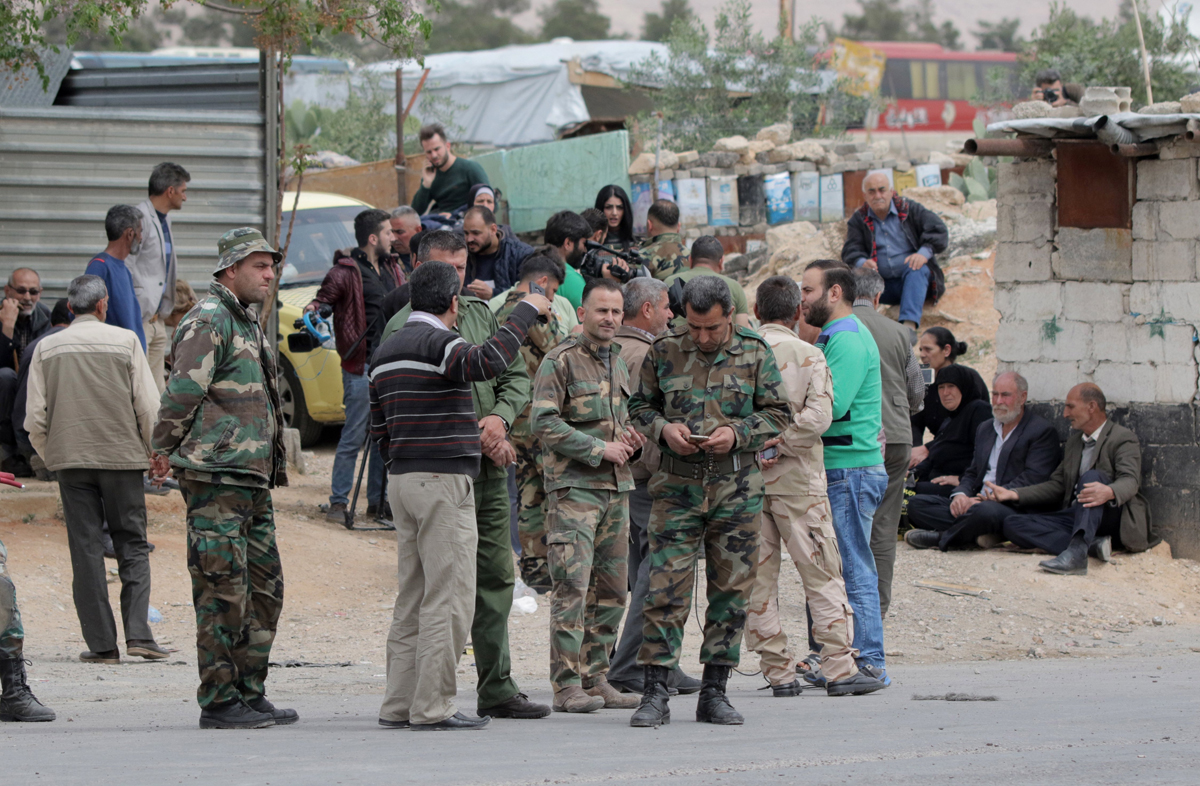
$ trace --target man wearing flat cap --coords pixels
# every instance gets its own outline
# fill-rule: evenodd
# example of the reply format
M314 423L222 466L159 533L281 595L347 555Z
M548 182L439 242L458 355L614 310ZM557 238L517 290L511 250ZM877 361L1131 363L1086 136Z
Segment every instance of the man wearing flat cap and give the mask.
M273 351L252 307L268 299L279 255L254 228L227 231L218 244L219 260L207 295L181 319L172 339L172 367L153 435L153 475L159 479L173 472L187 503L188 566L192 581L200 678L200 728L257 728L297 722L297 712L274 707L266 697L264 685L283 598L283 580L275 533L271 488L286 485L283 425Z

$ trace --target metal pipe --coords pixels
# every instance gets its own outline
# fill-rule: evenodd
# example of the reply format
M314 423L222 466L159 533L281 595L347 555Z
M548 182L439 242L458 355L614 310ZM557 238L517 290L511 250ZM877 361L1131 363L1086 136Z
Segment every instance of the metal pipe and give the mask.
M1136 136L1129 130L1121 126L1109 116L1101 116L1095 120L1093 127L1098 140L1109 145L1131 145L1137 142Z
M1187 122L1185 135L1188 141L1195 141L1200 135L1200 120L1194 119L1189 119Z
M1036 138L1018 138L1014 139L969 139L964 143L963 154L979 156L989 156L1043 157L1051 154L1054 144L1052 140Z
M1151 156L1159 154L1159 147L1157 143L1153 142L1143 142L1141 143L1119 144L1111 144L1110 148L1113 154L1131 158Z

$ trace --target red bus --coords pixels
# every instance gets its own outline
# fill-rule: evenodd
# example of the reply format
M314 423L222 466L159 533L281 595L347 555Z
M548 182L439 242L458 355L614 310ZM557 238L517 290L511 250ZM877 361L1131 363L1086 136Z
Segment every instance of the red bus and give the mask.
M886 61L879 92L889 103L878 115L869 115L864 125L874 131L971 131L977 115L987 122L1004 118L988 108L972 103L996 76L996 70L1001 68L1008 93L1015 95L1019 92L1017 54L996 51L963 52L947 50L937 44L913 42L860 42L886 56Z

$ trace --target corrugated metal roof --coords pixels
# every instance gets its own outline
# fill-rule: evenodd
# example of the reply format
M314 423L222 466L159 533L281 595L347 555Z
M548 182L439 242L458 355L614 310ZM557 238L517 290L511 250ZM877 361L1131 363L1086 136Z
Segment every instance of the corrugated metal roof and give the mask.
M47 50L41 53L42 62L49 80L45 90L35 68L24 68L15 73L0 64L0 107L26 107L49 106L53 104L61 83L68 71L72 57L71 51L65 48L58 52Z
M55 104L69 106L129 108L205 108L222 111L229 110L256 111L259 107L259 66L257 62L230 62L208 61L201 64L115 68L91 68L70 70L63 82Z
M997 122L986 126L989 133L1014 133L1034 135L1046 138L1102 138L1110 134L1120 135L1123 129L1130 137L1127 141L1145 141L1183 134L1190 119L1200 121L1200 114L1166 114L1156 115L1131 112L1083 118L1038 118Z
M274 193L273 185L265 182L264 119L259 112L159 111L51 107L22 109L0 109L0 274L22 265L38 269L51 296L61 295L70 279L82 273L88 260L106 245L103 220L110 206L123 203L135 205L146 198L149 174L155 165L164 161L178 162L192 174L186 205L172 217L181 276L201 287L210 279L219 236L234 226L265 226L267 201Z

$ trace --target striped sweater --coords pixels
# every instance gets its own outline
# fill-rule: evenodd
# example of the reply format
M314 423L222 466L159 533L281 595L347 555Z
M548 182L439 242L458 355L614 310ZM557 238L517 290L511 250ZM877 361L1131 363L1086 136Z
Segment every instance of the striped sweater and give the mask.
M378 442L392 475L416 472L442 472L477 476L480 469L481 448L478 421L473 403L471 383L494 378L509 368L538 313L530 304L519 304L493 337L481 345L473 345L429 315L415 312L402 328L385 341L375 353L370 374L371 434Z

